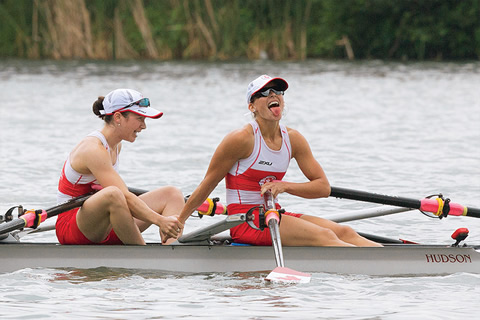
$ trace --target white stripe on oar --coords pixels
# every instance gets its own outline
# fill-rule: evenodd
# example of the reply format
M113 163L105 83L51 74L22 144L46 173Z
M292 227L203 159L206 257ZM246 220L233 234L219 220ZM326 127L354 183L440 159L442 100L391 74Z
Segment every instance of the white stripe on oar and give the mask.
M310 274L304 273L287 268L284 265L283 253L279 229L279 219L278 212L276 209L272 193L268 191L264 194L265 204L265 208L268 210L265 218L271 234L273 249L274 247L275 258L277 266L265 279L265 280L273 282L292 283L309 283L311 278Z

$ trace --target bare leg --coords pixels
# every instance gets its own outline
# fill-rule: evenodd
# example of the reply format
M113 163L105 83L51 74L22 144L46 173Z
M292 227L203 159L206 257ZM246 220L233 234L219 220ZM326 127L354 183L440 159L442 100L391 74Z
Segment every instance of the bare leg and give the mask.
M325 219L308 215L304 215L300 218L310 222L321 227L327 228L333 231L339 239L343 241L357 246L368 247L372 246L377 247L382 247L382 245L367 239L361 236L357 233L349 226L341 225L335 222Z
M151 209L160 214L166 216L179 215L185 204L184 197L180 189L172 186L165 186L167 187L162 187L141 195L140 197ZM137 219L136 222L141 232L145 231L151 224ZM177 240L175 239L170 239L167 243L168 244Z
M337 236L332 230L320 226L303 219L296 218L291 216L283 215L280 225L280 232L282 244L286 246L355 246L351 244L341 240Z
M125 244L132 244L145 245L145 242L135 221L127 205L126 200L122 192L117 187L108 187L101 190L88 199L77 213L77 223L80 230L90 241L97 243L105 239L113 227L117 236Z

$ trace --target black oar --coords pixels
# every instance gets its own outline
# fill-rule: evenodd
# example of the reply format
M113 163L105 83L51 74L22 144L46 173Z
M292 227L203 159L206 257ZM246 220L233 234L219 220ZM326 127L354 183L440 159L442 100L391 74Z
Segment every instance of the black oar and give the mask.
M72 199L62 204L57 205L46 210L42 210L28 211L23 215L17 219L1 224L0 225L0 235L8 233L12 231L22 229L26 227L38 227L39 224L49 218L81 206L93 193L89 193Z
M6 234L10 232L15 230L19 230L25 228L35 228L39 226L41 222L45 221L47 219L58 215L62 213L82 206L85 201L95 193L93 192L87 194L76 197L61 204L57 205L45 210L42 209L38 210L32 210L28 211L20 217L14 220L4 223L0 224L0 235ZM129 188L129 191L137 195L140 195L148 191L140 189L134 188Z
M431 212L440 217L446 217L447 215L460 216L467 216L480 218L480 209L476 208L466 207L457 203L450 202L450 199L443 199L443 197L439 197L435 199L426 198L421 200L402 197L391 196L350 189L335 187L331 187L331 197L341 198L368 202L402 207L416 209L427 212Z
M76 197L66 202L45 210L30 210L20 217L14 220L0 224L0 235L6 234L12 231L27 228L37 228L40 224L42 222L51 217L57 216L62 213L73 209L82 206L87 199L95 193L93 192ZM208 198L197 210L198 212L205 215L224 214L226 213L226 207L216 199L212 199ZM129 187L128 190L138 196L147 192L147 190L137 188Z
M299 272L291 269L284 266L283 252L282 247L279 229L279 214L275 207L274 200L271 192L267 191L264 195L267 212L265 214L265 219L270 231L272 240L272 245L274 249L275 258L277 266L274 270L272 270L266 278L266 280L276 282L299 283L306 283L310 282L311 276L310 274Z

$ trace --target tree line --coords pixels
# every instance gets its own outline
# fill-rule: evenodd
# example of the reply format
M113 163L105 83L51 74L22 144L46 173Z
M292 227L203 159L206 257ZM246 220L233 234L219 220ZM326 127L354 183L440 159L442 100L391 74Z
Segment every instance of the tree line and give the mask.
M0 0L0 57L14 57L32 59L101 59L106 60L129 59L178 60L234 60L243 59L302 60L310 58L345 59L436 60L461 60L478 59L480 55L480 0L404 0L400 1L384 0Z

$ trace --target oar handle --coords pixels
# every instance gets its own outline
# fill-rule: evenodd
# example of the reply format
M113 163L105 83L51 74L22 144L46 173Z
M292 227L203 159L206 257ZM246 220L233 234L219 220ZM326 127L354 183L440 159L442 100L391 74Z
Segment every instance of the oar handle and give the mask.
M275 209L275 205L274 198L271 192L269 191L268 191L264 193L264 197L265 207L267 210L274 209Z

